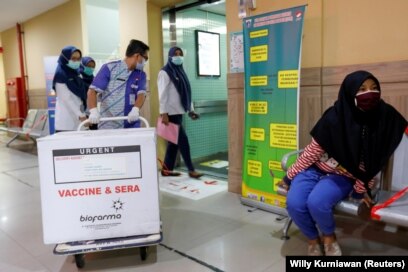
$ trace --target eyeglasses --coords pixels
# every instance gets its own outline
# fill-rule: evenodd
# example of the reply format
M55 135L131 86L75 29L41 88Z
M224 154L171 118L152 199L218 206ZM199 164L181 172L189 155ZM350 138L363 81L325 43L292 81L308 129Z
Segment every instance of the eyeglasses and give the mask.
M146 60L144 61L148 61L148 55L146 54L139 54Z

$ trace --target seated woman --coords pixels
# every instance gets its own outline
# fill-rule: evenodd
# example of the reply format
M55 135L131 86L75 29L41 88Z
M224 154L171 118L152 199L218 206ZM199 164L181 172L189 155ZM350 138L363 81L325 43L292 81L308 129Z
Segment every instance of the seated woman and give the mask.
M333 213L333 207L340 201L350 196L360 199L368 205L372 204L370 192L370 186L374 177L383 168L398 145L407 126L407 120L390 105L381 99L381 90L379 81L371 73L364 71L356 71L346 76L340 88L338 99L323 115L311 131L312 141L291 167L284 178L284 182L290 186L287 197L287 209L290 216L301 231L308 239L308 256L319 256L323 254L320 242L323 243L325 256L341 256L342 252L335 236L335 223ZM323 236L321 242L319 230Z

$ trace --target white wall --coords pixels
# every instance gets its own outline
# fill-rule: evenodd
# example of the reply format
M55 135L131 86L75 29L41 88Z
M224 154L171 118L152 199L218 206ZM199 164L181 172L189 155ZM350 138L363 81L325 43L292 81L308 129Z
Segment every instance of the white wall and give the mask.
M86 26L87 46L87 50L83 53L89 55L96 59L105 60L118 56L119 40L119 35L120 31L119 26L119 0L100 1L94 0L86 0L86 22L84 22L84 26Z

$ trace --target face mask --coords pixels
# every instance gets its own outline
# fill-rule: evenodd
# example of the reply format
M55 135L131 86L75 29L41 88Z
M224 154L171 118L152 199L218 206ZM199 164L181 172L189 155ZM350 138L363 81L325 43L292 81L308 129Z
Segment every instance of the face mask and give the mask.
M173 56L172 59L172 63L176 65L181 65L183 62L183 57L181 56Z
M144 70L143 69L146 63L146 61L143 57L142 63L137 63L136 68L136 69L140 70Z
M85 66L83 71L84 73L85 74L89 76L93 75L94 69L94 68L89 67Z
M370 91L364 92L356 95L355 99L355 103L357 107L364 111L368 111L376 107L380 100L380 92L376 90Z
M68 64L67 65L68 67L74 70L77 70L80 66L81 62L80 64L80 61L75 61L69 60Z

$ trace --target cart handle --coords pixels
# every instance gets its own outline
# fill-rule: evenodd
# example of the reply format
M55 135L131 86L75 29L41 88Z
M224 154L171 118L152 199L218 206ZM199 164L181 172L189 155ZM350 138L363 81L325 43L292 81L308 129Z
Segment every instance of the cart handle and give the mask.
M116 117L106 117L100 118L100 121L110 121L123 120L127 120L127 116L120 116ZM91 120L87 119L85 120L79 124L77 129L78 131L86 124L91 122L89 121ZM140 116L139 115L139 120L143 121L143 122L148 129L150 127L148 121L144 118Z

